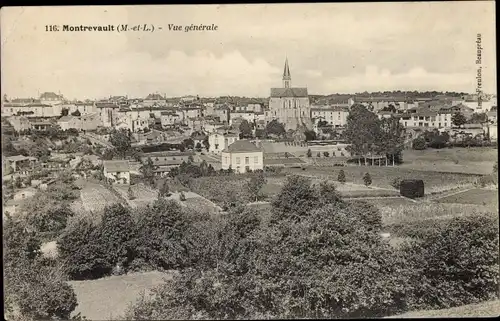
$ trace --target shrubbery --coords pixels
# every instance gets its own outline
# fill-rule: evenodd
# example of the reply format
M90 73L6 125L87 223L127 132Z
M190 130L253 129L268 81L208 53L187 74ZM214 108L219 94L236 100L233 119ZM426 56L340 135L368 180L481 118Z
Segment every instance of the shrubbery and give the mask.
M412 148L416 150L422 150L426 149L426 142L424 138L419 137L414 139L413 138L412 144Z
M498 236L498 216L470 216L455 218L445 224L428 228L415 241L403 248L409 268L413 275L409 285L414 290L408 301L409 309L439 309L480 302L495 298L498 292L498 263L499 259Z

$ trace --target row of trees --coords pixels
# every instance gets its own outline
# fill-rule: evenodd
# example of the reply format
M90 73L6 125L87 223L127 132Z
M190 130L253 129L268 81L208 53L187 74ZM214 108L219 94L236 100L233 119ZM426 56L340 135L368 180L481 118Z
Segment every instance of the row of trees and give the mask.
M401 153L404 147L404 138L405 132L404 128L397 118L393 117L379 119L377 115L367 109L362 105L357 104L353 105L347 118L347 124L344 135L350 146L351 155L358 156L359 165L362 157L367 165L367 156L375 156L382 155L387 158L391 159L393 165L397 162L401 162Z

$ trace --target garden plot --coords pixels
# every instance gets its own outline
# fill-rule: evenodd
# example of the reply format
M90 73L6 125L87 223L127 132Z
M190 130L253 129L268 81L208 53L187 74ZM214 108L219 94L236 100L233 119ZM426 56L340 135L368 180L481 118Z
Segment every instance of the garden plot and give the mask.
M152 203L158 198L158 191L149 187L141 183L134 185L114 185L113 187L127 202L132 208L142 207ZM134 199L130 200L128 194L129 186L132 191L132 195L134 196Z
M116 203L122 203L122 201L114 194L103 186L98 184L91 183L87 183L84 188L80 191L80 195L81 201L83 205L84 210L95 213L104 210L105 207L112 205Z

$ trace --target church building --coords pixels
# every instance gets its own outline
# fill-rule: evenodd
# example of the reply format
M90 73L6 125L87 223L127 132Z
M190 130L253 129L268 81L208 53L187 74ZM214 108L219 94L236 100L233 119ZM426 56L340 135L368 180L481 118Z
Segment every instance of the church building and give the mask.
M286 58L283 75L283 88L271 88L271 91L269 105L268 122L275 119L284 125L287 131L290 129L294 130L305 127L310 129L312 127L310 103L307 88L297 87L292 87L291 82L291 76L287 59Z

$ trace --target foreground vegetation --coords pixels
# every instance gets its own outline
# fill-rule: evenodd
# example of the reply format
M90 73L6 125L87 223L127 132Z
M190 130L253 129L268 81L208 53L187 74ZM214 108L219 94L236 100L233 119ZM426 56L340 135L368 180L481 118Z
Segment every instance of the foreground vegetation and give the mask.
M70 280L87 280L135 271L174 270L180 271L129 307L124 318L137 320L154 319L322 318L387 316L413 310L446 308L494 299L498 290L498 216L488 209L435 224L428 220L407 222L408 228L399 230L399 234L407 240L395 248L380 235L388 227L387 214L367 202L343 200L335 186L327 182L314 184L306 177L289 176L268 208L245 207L240 202L227 207L227 214L215 216L201 213L160 196L150 207L133 209L118 205L106 207L99 221L75 217L56 229L59 256L51 261L40 254L40 233L28 220L8 218L5 222L4 258L6 263L6 296L24 317L36 319L69 318L77 305L75 293L64 281ZM258 174L247 181L248 185L263 186ZM416 206L408 216L423 210Z

